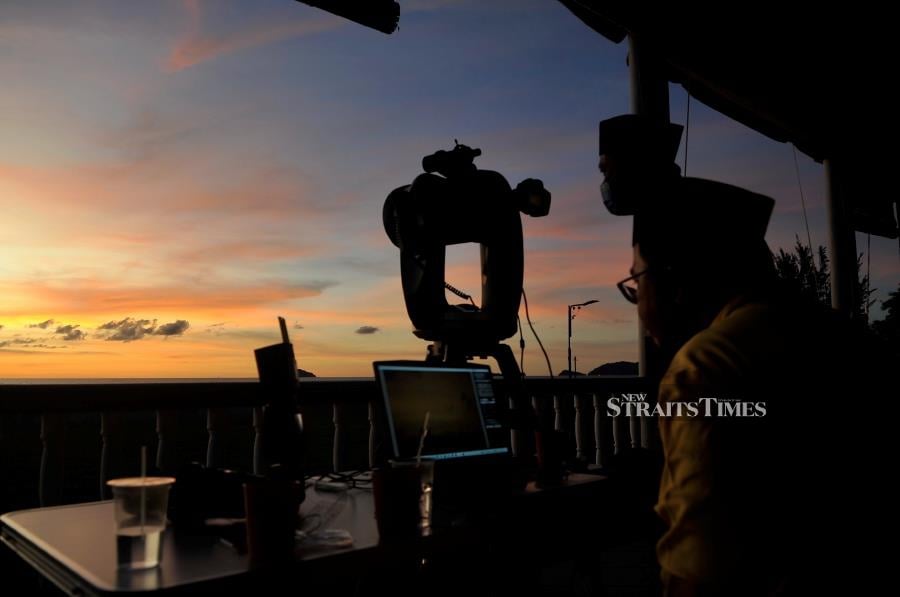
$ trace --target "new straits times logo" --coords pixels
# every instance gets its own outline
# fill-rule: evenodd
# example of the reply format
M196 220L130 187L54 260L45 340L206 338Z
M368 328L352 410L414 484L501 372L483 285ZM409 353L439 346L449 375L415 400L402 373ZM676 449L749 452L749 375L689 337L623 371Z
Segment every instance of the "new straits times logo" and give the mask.
M764 417L767 413L766 403L761 401L754 402L712 397L701 397L693 401L676 401L652 405L646 401L647 393L624 393L610 397L607 401L608 416L653 416L665 418L680 417L690 418L703 417L746 418Z

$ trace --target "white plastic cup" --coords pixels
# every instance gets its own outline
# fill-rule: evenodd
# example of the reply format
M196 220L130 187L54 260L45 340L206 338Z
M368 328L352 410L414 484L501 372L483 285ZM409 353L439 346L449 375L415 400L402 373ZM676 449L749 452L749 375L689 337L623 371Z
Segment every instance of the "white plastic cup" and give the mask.
M162 537L167 521L168 496L175 479L170 477L132 477L111 480L107 482L113 491L117 548L117 564L120 569L138 570L152 568L159 565L162 545Z

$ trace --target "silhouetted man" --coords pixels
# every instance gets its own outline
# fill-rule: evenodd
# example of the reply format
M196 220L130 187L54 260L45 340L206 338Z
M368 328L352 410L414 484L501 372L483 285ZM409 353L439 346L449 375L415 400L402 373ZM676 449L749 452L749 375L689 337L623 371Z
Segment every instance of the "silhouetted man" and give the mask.
M614 149L601 156L601 169L606 175L603 200L614 214L635 214L631 276L618 284L624 296L637 305L641 320L668 363L661 380L658 399L659 426L664 462L656 510L666 526L657 548L665 596L806 594L816 583L829 583L828 574L845 571L829 567L847 547L846 510L853 507L852 493L862 488L829 448L847 431L841 428L840 404L829 391L845 386L835 372L851 374L854 368L846 358L846 337L828 314L782 295L764 236L774 202L769 198L714 181L679 177L662 152L647 151L653 161L635 161L640 143L668 137L670 131L641 123L624 144L631 150L610 159ZM608 140L620 133L621 119L613 124ZM825 479L835 479L823 492ZM601 155L605 151L601 124Z

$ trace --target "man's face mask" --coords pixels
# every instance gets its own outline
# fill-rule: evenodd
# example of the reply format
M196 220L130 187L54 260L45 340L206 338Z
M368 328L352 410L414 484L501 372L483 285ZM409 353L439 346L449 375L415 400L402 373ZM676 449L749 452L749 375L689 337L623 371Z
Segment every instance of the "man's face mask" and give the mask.
M635 214L636 199L633 185L620 182L613 185L606 176L599 187L604 204L610 213L617 216L627 215L631 215Z
M617 216L634 215L639 206L648 204L661 199L667 192L666 185L677 177L678 169L671 164L652 164L631 162L626 168L625 164L614 165L605 162L604 179L599 187L604 204L610 213Z

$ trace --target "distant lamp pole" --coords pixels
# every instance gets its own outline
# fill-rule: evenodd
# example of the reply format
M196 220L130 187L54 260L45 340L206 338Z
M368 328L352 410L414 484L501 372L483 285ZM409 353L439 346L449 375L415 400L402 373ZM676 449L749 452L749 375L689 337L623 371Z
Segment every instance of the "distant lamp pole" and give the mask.
M580 310L581 308L598 302L598 300L590 300L579 304L568 305L568 371L570 379L573 375L572 364L572 322L575 317L576 311Z

